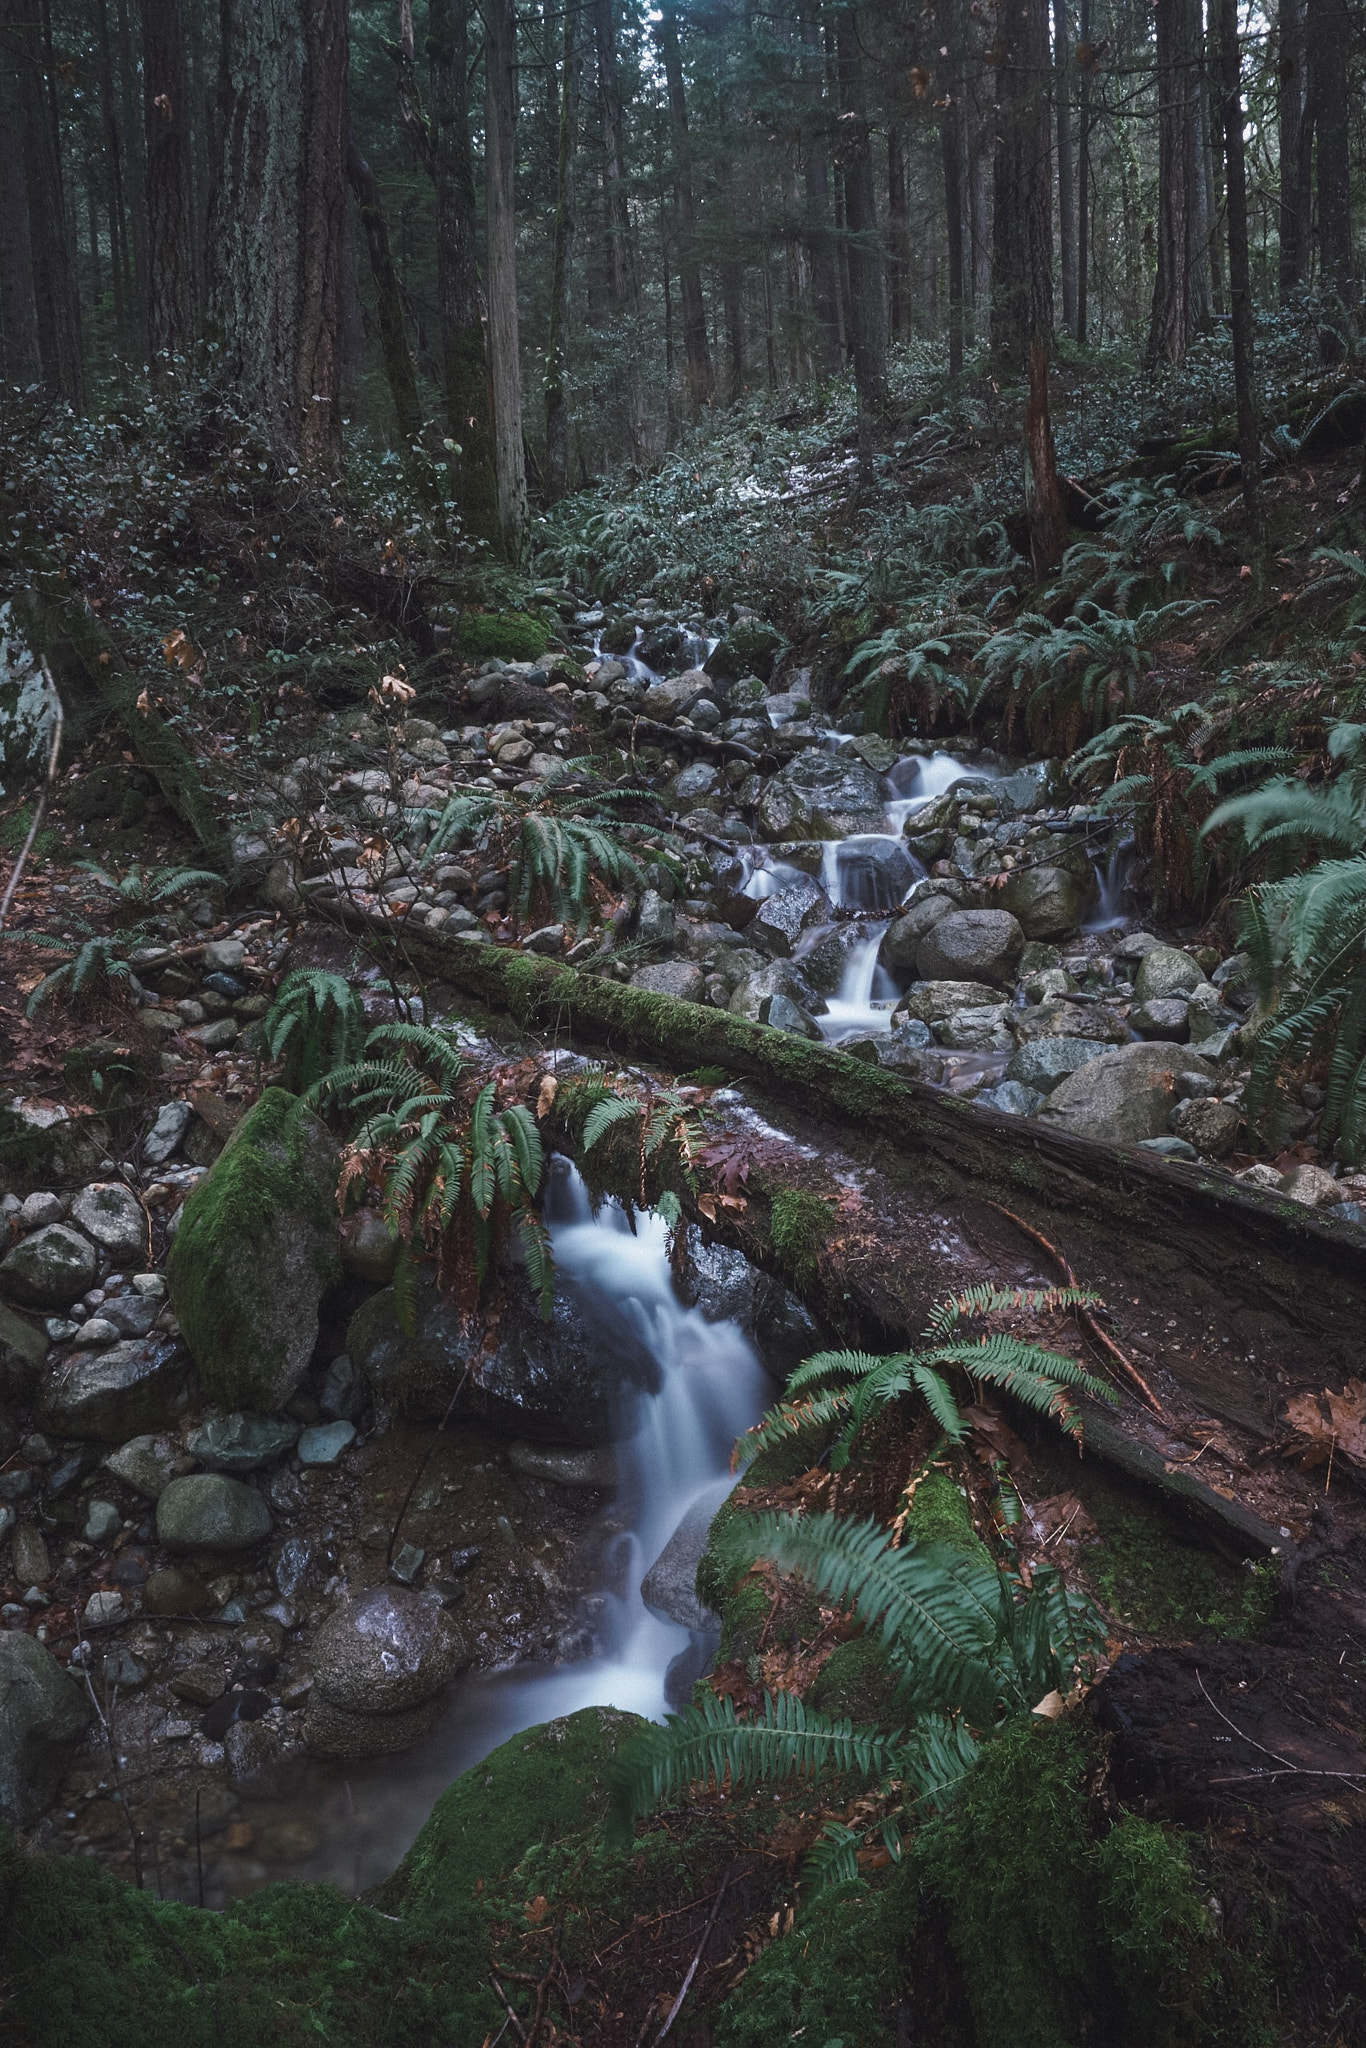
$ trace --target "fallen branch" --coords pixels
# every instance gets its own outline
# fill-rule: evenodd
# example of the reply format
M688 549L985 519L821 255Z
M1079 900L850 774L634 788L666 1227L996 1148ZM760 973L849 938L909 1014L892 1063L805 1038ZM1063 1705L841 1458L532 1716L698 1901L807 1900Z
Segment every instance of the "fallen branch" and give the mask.
M64 726L64 714L60 698L45 657L41 666L55 710L54 726L46 775L42 789L35 803L31 824L8 881L0 907L0 934L4 931L9 911L27 860L36 841L55 780Z
M696 1975L717 1917L722 1899L731 1880L728 1873L716 1895L700 1941L681 1986L660 2031L655 2037L653 2048L658 2048L670 2031L682 2007ZM638 2046L643 2043L649 2020L642 2030Z
M1346 1772L1295 1766L1290 1760L1271 1750L1248 1735L1221 1709L1208 1693L1201 1673L1197 1671L1196 1676L1202 1694L1211 1708L1240 1741L1281 1767L1273 1772L1243 1774L1239 1776L1210 1781L1218 1784L1244 1782L1253 1779L1260 1783L1287 1776L1326 1778L1349 1784L1366 1783L1366 1772Z
M1138 1389L1154 1413L1166 1420L1164 1408L1146 1380L1119 1345L1106 1333L1091 1309L1086 1304L1078 1304L1074 1311L1084 1328ZM987 1204L1013 1223L1044 1250L1057 1264L1068 1287L1077 1288L1079 1284L1071 1265L1059 1248L1039 1231L999 1203L992 1201Z

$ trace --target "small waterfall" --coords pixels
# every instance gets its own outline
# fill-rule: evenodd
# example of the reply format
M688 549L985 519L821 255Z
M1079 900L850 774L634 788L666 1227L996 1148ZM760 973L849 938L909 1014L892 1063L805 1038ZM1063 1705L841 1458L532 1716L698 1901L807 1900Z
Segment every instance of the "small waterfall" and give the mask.
M1127 912L1123 906L1134 864L1136 849L1132 836L1114 841L1103 871L1098 864L1093 864L1096 886L1096 902L1092 914L1082 927L1085 932L1102 932L1123 926L1129 921Z
M866 925L862 936L850 947L837 994L829 999L825 1013L816 1020L825 1041L836 1044L848 1036L884 1028L897 993L894 983L877 961L880 944L887 927L885 922Z

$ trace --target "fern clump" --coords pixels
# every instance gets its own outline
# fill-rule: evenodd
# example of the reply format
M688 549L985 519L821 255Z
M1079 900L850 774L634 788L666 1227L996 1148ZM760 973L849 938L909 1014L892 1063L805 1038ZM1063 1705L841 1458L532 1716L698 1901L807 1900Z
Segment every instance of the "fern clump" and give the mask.
M281 1085L295 1093L304 1093L336 1068L355 1062L360 1055L364 1016L361 998L342 975L317 968L301 968L286 975L262 1024L262 1045L270 1058L284 1061Z
M494 1261L507 1253L513 1235L548 1320L553 1290L553 1265L548 1238L537 1204L544 1173L543 1149L534 1116L522 1103L498 1108L496 1079L471 1092L462 1084L462 1056L450 1035L433 1027L398 1022L380 1025L367 1035L361 1060L330 1071L309 1090L309 1103L341 1105L359 1120L342 1166L341 1197L359 1181L379 1184L386 1221L402 1247L394 1284L401 1321L411 1321L414 1247L436 1256L438 1284L472 1314Z
M1057 626L1041 613L1025 613L986 643L978 657L986 691L996 685L1004 689L1006 733L1022 723L1033 745L1075 747L1084 734L1095 735L1132 710L1137 687L1153 666L1155 645L1173 626L1203 607L1191 601L1175 602L1128 617L1086 598Z

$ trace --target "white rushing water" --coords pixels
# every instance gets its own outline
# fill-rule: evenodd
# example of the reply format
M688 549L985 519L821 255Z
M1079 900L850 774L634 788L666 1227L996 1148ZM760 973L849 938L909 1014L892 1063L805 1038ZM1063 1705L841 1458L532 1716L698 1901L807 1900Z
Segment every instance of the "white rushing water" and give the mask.
M594 1213L580 1177L566 1161L553 1161L546 1214L557 1264L572 1279L590 1314L594 1295L633 1316L660 1377L656 1390L638 1400L633 1432L617 1446L619 1489L611 1517L622 1532L610 1540L603 1562L604 1587L592 1599L596 1654L572 1663L525 1665L459 1682L433 1735L407 1753L354 1766L310 1811L324 1825L324 1847L304 1874L361 1890L393 1870L447 1784L517 1732L592 1705L613 1706L656 1719L684 1701L712 1645L646 1607L641 1582L687 1513L700 1505L718 1508L735 1483L729 1462L734 1440L756 1421L772 1397L772 1384L750 1343L732 1321L712 1322L677 1299L669 1266L666 1227L653 1213L632 1217L611 1200Z

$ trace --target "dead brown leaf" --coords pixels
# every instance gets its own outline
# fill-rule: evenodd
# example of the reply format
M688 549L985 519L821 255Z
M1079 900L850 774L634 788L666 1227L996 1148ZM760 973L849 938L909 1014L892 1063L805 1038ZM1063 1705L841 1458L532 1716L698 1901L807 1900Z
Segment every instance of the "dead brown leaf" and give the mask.
M1324 1393L1297 1395L1286 1402L1286 1419L1300 1440L1290 1447L1300 1458L1302 1469L1310 1469L1337 1454L1366 1469L1366 1382L1356 1378L1348 1380L1340 1394L1325 1389Z

